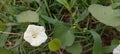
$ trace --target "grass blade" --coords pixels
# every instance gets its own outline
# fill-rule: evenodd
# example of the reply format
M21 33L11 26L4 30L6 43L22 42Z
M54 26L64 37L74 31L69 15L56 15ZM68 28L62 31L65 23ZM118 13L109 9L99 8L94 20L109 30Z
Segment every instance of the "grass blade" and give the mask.
M65 8L69 9L67 10L71 12L71 9L69 5L66 0L55 0L66 7Z
M93 49L93 54L102 54L102 43L100 35L95 32L94 30L90 30L90 32L92 35L94 40Z

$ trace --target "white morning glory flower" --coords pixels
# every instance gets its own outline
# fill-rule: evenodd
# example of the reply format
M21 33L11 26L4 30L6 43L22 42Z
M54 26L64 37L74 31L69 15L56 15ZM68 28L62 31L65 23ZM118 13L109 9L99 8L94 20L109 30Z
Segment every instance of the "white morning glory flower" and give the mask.
M46 41L48 37L47 36L45 32L45 28L43 26L29 25L27 29L24 34L24 40L28 42L33 46L39 46Z
M113 54L120 54L120 43L115 49L114 47Z

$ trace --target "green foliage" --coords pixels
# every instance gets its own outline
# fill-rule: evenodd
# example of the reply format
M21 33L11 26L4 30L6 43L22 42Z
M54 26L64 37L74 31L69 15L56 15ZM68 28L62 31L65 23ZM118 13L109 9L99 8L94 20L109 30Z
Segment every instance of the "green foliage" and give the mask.
M99 0L91 0L91 4L96 4L98 1Z
M119 20L120 22L120 18L115 15L117 14L114 14L118 12L114 12L117 10L113 10L111 6L104 6L96 4L94 4L90 6L89 9L89 10L94 17L101 22L107 25L115 27L115 26L119 26L120 24ZM100 11L97 11L98 10ZM113 22L114 22L114 23L113 24Z
M117 46L115 45L110 45L112 46L106 46L102 48L105 49L101 51L105 54L108 54L113 51L113 49Z
M111 43L111 45L118 45L120 41L115 39L113 39Z
M6 28L6 27L1 21L0 23L0 31L4 31Z
M111 6L104 6L96 4L91 5L89 8L88 8L91 13L96 19L105 24L111 26L115 27L118 31L120 31L119 27L120 25L120 21L119 23L120 17L120 9L114 9L112 8L116 8L120 6L119 3L115 3ZM96 11L98 10L100 10L101 11ZM97 10L96 10L96 9L97 9Z
M3 48L0 48L0 54L11 54L11 51L8 50Z
M0 0L0 42L1 40L0 47L0 54L7 54L8 51L8 54L11 50L12 54L47 54L62 54L66 53L63 51L65 51L72 54L81 54L79 53L86 54L92 52L91 54L108 54L113 51L113 50L119 43L119 38L120 24L120 1L118 0ZM38 47L33 47L29 44L24 41L26 40L23 40L24 32L29 24L32 24L44 26L46 30L47 36L49 37L47 41ZM116 28L118 31L117 31L113 28Z
M66 48L67 51L73 54L80 54L82 52L82 48L84 48L79 44L81 43L74 43L73 45Z
M70 6L71 8L74 7L75 4L77 0L70 0Z
M115 2L120 2L120 0L112 0Z
M76 23L77 23L83 20L89 15L89 11L87 10L85 10L81 15L81 16L76 19L75 22Z
M5 9L8 13L12 15L16 14L14 7L14 6L7 4L3 6L5 7Z
M58 39L55 39L51 40L48 44L48 46L51 51L55 51L60 49L61 45L61 41Z
M39 20L39 16L36 12L32 11L28 10L30 11L27 11L23 12L16 16L17 21L20 22L38 22Z
M102 48L105 50L101 50L104 52L102 53L107 53L112 52L114 48L118 45L119 45L119 40L113 39L111 42L111 46L106 46Z
M111 5L113 9L117 9L120 8L120 3L114 3Z
M71 11L71 8L67 1L68 0L55 0L57 1L63 5L69 10L67 11ZM73 6L75 1L71 1L74 2L70 4Z
M4 47L6 42L7 42L7 40L9 36L9 34L0 34L0 38L1 44L0 42L0 47ZM11 26L9 27L4 31L9 32L11 31Z
M94 40L93 49L93 54L103 54L102 51L103 47L102 49L102 43L100 35L93 30L90 30L90 32L92 35Z
M62 44L62 47L65 48L66 46L70 46L74 43L75 37L73 33L72 34L72 30L71 30L69 25L64 24L60 23L56 23L54 27L55 27L54 30L54 37L60 39ZM69 37L69 38L68 39L68 37Z
M58 22L60 21L57 20L44 15L41 15L42 18L50 23L54 24L53 25Z
M120 26L117 26L116 28L119 32L120 30Z

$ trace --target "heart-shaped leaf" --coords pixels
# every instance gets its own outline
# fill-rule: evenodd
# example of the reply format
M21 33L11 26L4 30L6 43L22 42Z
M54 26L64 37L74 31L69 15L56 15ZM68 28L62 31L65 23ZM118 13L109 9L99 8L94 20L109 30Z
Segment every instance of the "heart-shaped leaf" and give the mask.
M39 16L36 12L32 11L28 10L30 11L27 11L23 12L16 16L17 21L20 22L38 22L39 20Z
M89 8L88 8L91 13L96 19L105 24L111 26L115 27L120 25L120 17L117 16L120 15L120 13L117 12L120 10L116 9L118 10L111 9L113 8L110 6L104 6L96 4L92 4L92 6L91 4ZM116 16L116 14L117 14L117 15Z
M54 33L54 37L60 39L62 46L62 48L65 48L67 46L71 46L74 42L75 37L70 28L71 27L66 24L61 23L57 23L55 24Z
M61 45L61 44L60 40L56 38L57 39L54 39L48 43L48 46L51 51L55 51L60 49Z

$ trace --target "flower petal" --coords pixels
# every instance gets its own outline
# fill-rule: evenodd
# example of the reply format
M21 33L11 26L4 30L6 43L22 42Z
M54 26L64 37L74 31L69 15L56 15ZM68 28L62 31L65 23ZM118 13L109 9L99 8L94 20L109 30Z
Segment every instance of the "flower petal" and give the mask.
M113 54L120 54L120 45L118 45L115 49L114 47Z
M25 41L29 42L32 46L38 46L45 42L47 40L47 36L45 32L45 28L43 26L29 25L27 29L24 34L24 37Z

